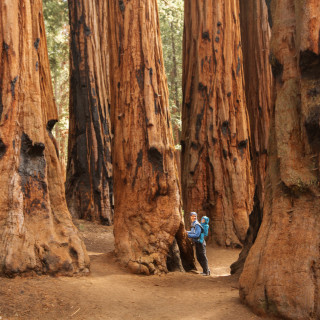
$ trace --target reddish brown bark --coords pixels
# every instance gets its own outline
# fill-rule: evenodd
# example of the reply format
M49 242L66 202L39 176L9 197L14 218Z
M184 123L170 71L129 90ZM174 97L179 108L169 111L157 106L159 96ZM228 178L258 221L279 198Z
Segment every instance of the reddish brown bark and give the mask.
M270 117L270 112L273 101L273 78L269 61L270 49L270 39L271 33L268 18L268 9L265 0L240 0L241 35L244 61L245 89L248 113L249 115L251 136L250 141L253 173L255 185L255 193L253 210L249 216L250 224L242 251L240 254L238 261L231 266L231 273L241 273L243 268L244 263L250 249L255 240L261 224L262 218L264 198L264 186L268 156L267 149L269 137Z
M0 4L0 41L1 45L0 60L0 204L0 274L13 275L23 273L70 274L88 271L89 259L83 243L80 239L67 208L64 193L64 186L61 176L61 168L51 131L57 119L57 112L53 97L41 1L17 0L3 0Z
M68 159L67 171L66 192L68 206L73 216L89 220L98 221L110 225L113 219L112 214L112 174L109 102L109 78L107 32L107 2L102 0L79 1L69 0L69 7L71 42L71 53L70 58L71 74L69 132Z
M298 0L271 1L272 22L271 59L273 73L276 79L276 101L271 120L269 162L267 172L263 219L257 238L248 255L240 281L240 297L258 313L269 313L285 319L320 319L319 297L320 275L320 233L320 217L319 213L320 199L319 180L320 94L320 50L319 45L320 5L317 1L307 0L299 1Z
M114 229L116 253L120 261L132 271L138 273L151 274L167 271L167 255L176 235L185 268L194 267L192 251L187 240L182 219L178 173L174 158L175 152L170 121L167 84L164 70L156 0L133 0L129 2L109 1L110 61L112 112L112 120L114 133L113 152L115 195L115 214ZM172 252L177 255L176 247Z
M252 209L253 183L249 151L249 125L246 108L242 61L242 55L238 1L220 1L186 0L185 6L184 54L183 69L183 91L184 99L182 113L182 178L184 212L196 211L201 215L206 215L211 218L210 228L211 232L210 237L218 244L224 246L237 246L244 241L248 227L248 216Z

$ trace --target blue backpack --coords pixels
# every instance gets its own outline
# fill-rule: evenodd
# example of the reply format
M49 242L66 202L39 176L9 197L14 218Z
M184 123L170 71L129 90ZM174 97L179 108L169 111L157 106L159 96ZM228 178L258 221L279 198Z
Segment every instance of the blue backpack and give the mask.
M201 234L198 241L201 243L205 242L204 241L204 237L208 236L209 228L209 218L207 216L203 216L201 219L201 230L202 228ZM204 223L203 221L204 219Z

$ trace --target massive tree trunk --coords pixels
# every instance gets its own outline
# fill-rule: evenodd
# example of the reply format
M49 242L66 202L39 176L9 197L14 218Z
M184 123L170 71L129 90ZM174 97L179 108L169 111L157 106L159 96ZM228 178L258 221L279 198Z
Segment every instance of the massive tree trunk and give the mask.
M170 121L167 83L165 77L156 0L133 0L129 2L109 1L110 58L112 121L114 133L113 152L115 203L115 212L114 229L116 253L122 263L128 266L132 272L148 274L167 272L166 260L169 250L177 238L185 268L193 267L193 257L190 245L186 238L181 212L181 205L178 174L174 157L175 152ZM171 251L177 255L177 249Z
M103 0L83 0L79 1L69 0L69 5L71 44L70 64L71 70L69 136L66 193L68 206L73 216L94 221L100 221L104 224L110 225L113 219L111 206L112 200L112 177L109 103L109 69L108 62L109 57L107 39L107 2Z
M237 246L244 241L249 224L248 216L252 209L253 187L249 148L249 123L246 108L243 73L239 12L239 4L237 0L225 1L185 0L185 26L184 35L183 88L184 99L182 113L182 179L184 212L196 211L201 215L206 215L211 218L210 228L211 232L211 238L221 246Z
M265 0L240 0L241 31L244 63L245 87L247 106L250 122L251 135L250 142L253 172L255 187L254 206L249 218L250 224L242 251L237 262L231 266L231 273L241 273L243 268L244 263L250 249L255 240L261 224L262 218L264 198L264 186L268 156L267 151L269 136L270 116L270 112L273 101L273 80L271 68L269 61L270 49L270 38L271 34L268 19L268 9Z
M88 270L89 260L83 243L80 239L71 219L66 203L60 165L51 131L58 118L53 96L46 42L41 0L3 0L0 4L0 41L1 45L0 58L0 202L0 274L13 275L23 273L71 274Z
M285 319L320 319L320 313L320 232L320 192L319 188L320 116L320 50L319 43L320 5L318 1L300 0L271 1L272 22L271 59L273 73L276 79L276 97L275 108L271 121L269 163L267 173L263 219L257 238L248 255L240 281L240 295L243 301L252 307L256 312L273 314Z

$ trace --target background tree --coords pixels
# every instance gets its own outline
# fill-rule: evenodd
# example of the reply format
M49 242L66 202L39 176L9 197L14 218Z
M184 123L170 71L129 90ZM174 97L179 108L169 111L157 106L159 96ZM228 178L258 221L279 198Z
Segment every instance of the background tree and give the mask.
M114 230L116 253L122 263L128 266L133 272L149 274L167 271L167 256L176 236L179 244L185 268L194 267L192 250L187 244L181 212L179 181L174 156L174 145L170 120L167 83L164 71L158 16L157 0L134 0L129 2L119 1L109 1L109 27L111 91L112 111L112 123L114 132L113 151L115 206Z
M180 145L181 123L181 112L182 90L182 51L183 29L184 16L183 1L181 0L174 1L158 0L159 8L160 27L162 38L162 43L165 69L168 81L169 97L169 102L175 145L179 149Z
M175 154L179 175L180 178L181 174L181 147L180 143L181 135L181 113L182 91L182 50L183 30L184 12L183 8L184 4L182 0L173 1L162 0L158 1L159 9L160 27L162 38L162 43L165 69L168 81L169 99L169 105L171 117L171 122L173 130L174 141L176 150Z
M319 253L320 241L320 217L319 213L320 199L319 181L320 93L320 49L318 45L320 18L320 5L317 1L305 0L301 1L285 0L283 1L271 1L272 38L271 43L271 61L273 74L276 80L276 100L271 119L269 162L267 172L263 218L257 238L248 255L240 281L240 295L243 301L252 307L257 313L268 313L286 319L320 319L319 297L320 275L320 257Z
M255 186L254 206L249 218L250 224L243 249L239 257L238 261L231 266L231 273L237 272L241 273L246 258L251 247L255 240L261 224L263 211L265 179L268 155L267 149L269 137L270 116L270 112L273 101L273 78L269 61L270 51L270 39L271 33L268 18L268 9L265 0L240 0L241 33L244 62L245 88L247 105L250 123L250 145Z
M108 18L107 11L107 2L103 0L79 1L69 0L71 59L69 133L68 156L66 188L66 196L69 209L73 216L90 220L100 221L109 226L112 222L112 172L109 104L109 60L107 37L108 30L107 23Z
M184 97L182 113L182 184L184 212L196 211L201 215L206 215L211 218L211 238L221 246L237 246L244 241L248 227L248 216L252 209L253 187L249 148L249 124L246 107L243 73L239 12L239 4L238 0L226 1L185 0L185 17L183 67L183 91Z
M67 147L69 118L69 64L69 31L68 2L65 0L43 0L43 12L44 16L47 39L49 60L52 78L55 99L57 107L59 121L55 126L53 133L57 141L57 145L59 150L59 158L61 162L63 170L65 171L67 156Z
M0 4L0 42L2 46L0 53L1 66L0 71L0 180L0 274L11 275L31 272L57 274L71 274L83 271L88 271L89 259L84 246L73 224L65 202L62 174L54 139L51 132L57 120L57 112L53 97L42 9L42 0L3 0Z

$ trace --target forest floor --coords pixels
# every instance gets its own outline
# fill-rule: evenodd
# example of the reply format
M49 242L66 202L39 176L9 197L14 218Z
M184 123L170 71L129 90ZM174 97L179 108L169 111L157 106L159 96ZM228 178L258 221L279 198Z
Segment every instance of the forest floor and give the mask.
M134 275L127 272L117 264L112 252L114 248L113 233L112 227L103 226L84 221L75 221L86 244L91 260L91 275L80 277L52 277L48 276L32 277L18 277L14 279L0 278L0 320L23 319L73 319L77 320L96 319L146 319L150 320L159 319L163 320L180 319L186 320L201 319L224 320L238 320L261 319L240 303L237 279L229 274L229 265L238 258L239 250L224 249L208 247L207 252L211 273L211 277L204 277L198 274L173 272L165 275L145 276Z

